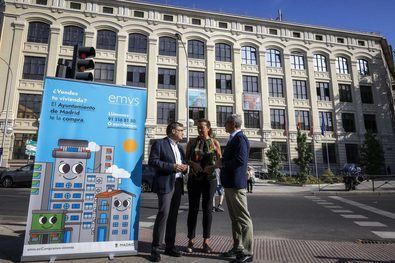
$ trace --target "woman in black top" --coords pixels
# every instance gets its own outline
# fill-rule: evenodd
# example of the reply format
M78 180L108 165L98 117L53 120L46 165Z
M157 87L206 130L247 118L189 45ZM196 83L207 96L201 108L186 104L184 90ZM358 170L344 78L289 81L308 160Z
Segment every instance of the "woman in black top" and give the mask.
M203 223L203 252L208 253L213 252L209 245L209 241L211 229L212 217L213 198L217 185L215 171L215 162L221 158L221 150L218 141L211 137L212 133L211 129L211 125L209 121L205 119L200 119L197 124L198 136L196 139L191 139L188 143L186 153L188 162L191 168L189 174L187 186L188 190L189 208L188 217L187 221L189 242L188 243L187 252L192 252L193 250L196 227L200 201L200 197L202 196Z

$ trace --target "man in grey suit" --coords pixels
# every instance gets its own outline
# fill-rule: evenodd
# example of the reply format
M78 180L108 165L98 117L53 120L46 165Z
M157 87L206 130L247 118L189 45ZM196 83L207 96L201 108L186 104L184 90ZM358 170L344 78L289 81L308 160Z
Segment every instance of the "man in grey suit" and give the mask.
M178 143L183 137L183 124L176 122L172 122L166 128L167 137L155 141L152 145L148 164L155 169L155 175L153 179L153 192L157 193L158 199L158 212L155 221L153 232L153 238L151 246L151 261L158 262L162 259L158 250L165 235L165 254L175 257L181 257L180 251L175 248L175 241L178 210L180 205L181 197L183 193L183 174L187 172L188 166L186 163L184 151Z

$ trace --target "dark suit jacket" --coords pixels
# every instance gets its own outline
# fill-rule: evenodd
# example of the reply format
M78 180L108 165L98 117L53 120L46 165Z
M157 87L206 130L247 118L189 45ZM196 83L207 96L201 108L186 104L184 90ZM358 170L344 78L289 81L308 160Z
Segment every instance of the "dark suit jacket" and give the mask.
M171 192L173 190L175 182L175 174L173 166L176 162L175 157L170 144L170 140L167 136L166 138L156 140L152 145L150 154L148 164L155 169L156 173L153 179L152 191L159 194L163 194ZM181 156L182 163L186 163L184 151L180 145L178 146Z
M222 165L220 177L221 177L221 184L226 188L234 188L239 189L246 188L247 184L247 170L249 153L250 147L249 142L246 136L240 131L229 141L224 150L222 161Z

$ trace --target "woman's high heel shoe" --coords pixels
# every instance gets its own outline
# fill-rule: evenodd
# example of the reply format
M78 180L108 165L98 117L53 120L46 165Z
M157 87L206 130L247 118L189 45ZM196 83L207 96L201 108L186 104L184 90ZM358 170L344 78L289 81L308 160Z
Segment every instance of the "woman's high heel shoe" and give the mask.
M209 254L212 252L212 248L206 243L203 243L203 252Z
M193 252L194 242L193 241L189 241L188 244L187 248L186 249L187 254L188 253L192 253Z

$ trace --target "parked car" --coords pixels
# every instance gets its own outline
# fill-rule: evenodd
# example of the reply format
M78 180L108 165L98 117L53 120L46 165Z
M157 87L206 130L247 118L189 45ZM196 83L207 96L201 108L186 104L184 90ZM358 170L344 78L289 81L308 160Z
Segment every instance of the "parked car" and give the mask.
M143 164L142 169L142 179L141 188L142 192L148 192L152 191L152 187L153 179L155 174L155 170L147 164Z
M20 185L31 186L33 172L33 168L34 164L33 163L21 167L14 170L8 170L4 171L1 175L0 184L4 187L8 188L13 186Z

